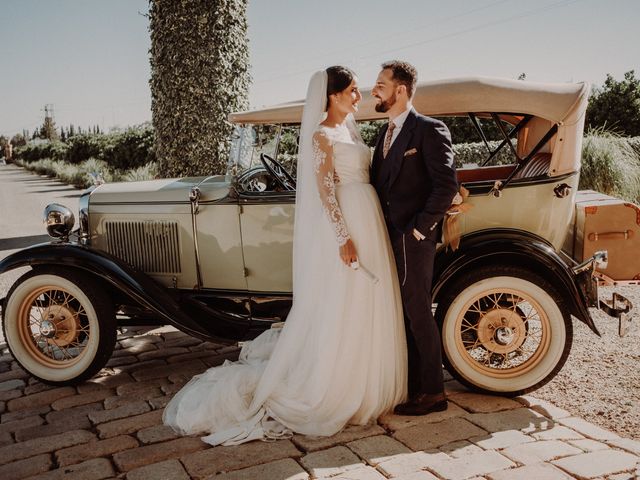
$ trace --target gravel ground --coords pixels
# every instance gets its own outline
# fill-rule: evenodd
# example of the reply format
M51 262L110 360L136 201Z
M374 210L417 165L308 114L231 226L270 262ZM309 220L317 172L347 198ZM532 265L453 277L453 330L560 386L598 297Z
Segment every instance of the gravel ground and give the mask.
M640 285L639 286L617 287L617 291L631 300L635 308L635 317L631 329L625 337L618 337L618 322L600 311L592 310L595 323L603 337L598 337L582 322L574 320L574 339L571 354L563 368L555 378L542 388L530 393L535 397L550 401L557 406L565 409L576 415L626 437L640 439L640 321ZM608 288L601 291L610 296L612 289Z

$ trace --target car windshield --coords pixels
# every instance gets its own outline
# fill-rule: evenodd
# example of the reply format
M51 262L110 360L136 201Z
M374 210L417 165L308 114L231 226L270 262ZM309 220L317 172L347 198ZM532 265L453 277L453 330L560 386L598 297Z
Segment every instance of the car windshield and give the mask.
M277 161L295 178L295 171L297 155L299 130L298 126L280 125L236 125L232 133L230 145L229 161L226 175L238 175L247 170L261 165L260 155L265 154Z

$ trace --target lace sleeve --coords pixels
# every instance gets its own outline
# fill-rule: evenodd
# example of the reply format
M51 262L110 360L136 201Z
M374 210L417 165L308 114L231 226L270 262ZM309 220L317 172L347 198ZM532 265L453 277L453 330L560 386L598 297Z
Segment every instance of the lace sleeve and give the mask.
M339 245L342 246L350 239L335 193L335 173L333 161L333 147L325 132L317 131L313 137L313 153L314 169L318 188L324 211L333 227Z

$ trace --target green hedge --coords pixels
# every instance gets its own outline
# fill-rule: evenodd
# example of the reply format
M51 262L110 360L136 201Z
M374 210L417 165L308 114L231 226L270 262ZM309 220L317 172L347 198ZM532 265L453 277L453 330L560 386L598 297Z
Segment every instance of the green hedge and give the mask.
M104 134L84 134L74 135L65 142L57 141L35 144L31 143L16 150L16 157L24 161L29 162L45 159L50 159L56 161L64 161L74 165L78 165L92 158L102 160L112 169L130 170L139 168L156 161L155 153L153 148L154 138L154 130L148 126L131 127L123 132Z

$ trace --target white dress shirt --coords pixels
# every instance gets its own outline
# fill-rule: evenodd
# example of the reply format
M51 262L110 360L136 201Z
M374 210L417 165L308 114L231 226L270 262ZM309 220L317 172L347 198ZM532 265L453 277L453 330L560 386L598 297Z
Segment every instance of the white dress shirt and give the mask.
M413 107L410 103L407 105L407 109L398 115L391 121L395 124L395 128L393 132L392 131L392 136L390 146L394 144L393 143L398 136L407 117Z

